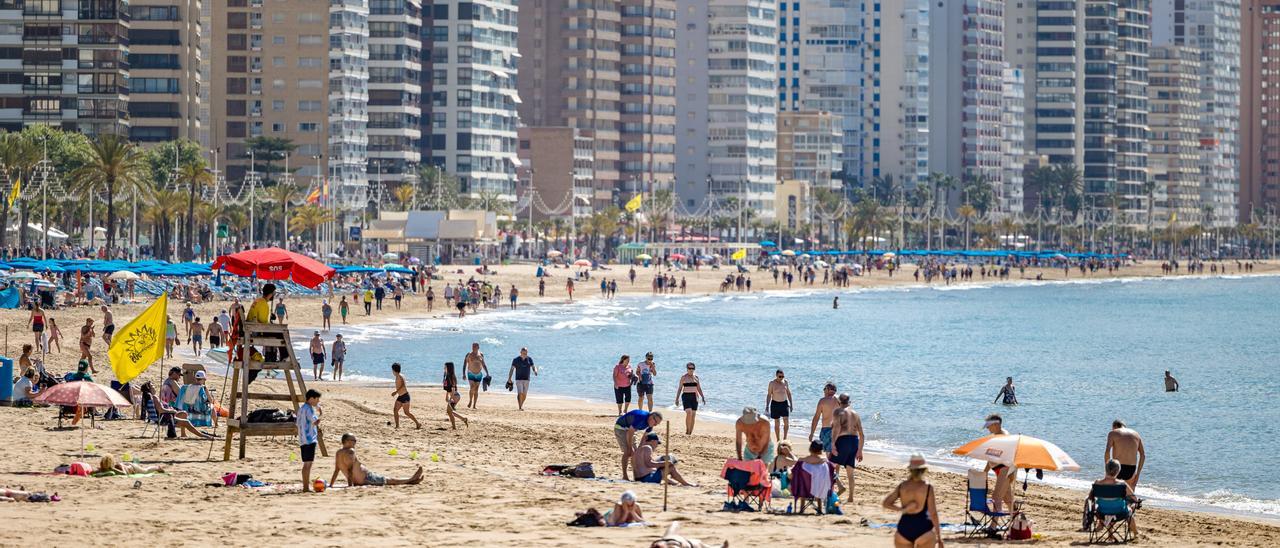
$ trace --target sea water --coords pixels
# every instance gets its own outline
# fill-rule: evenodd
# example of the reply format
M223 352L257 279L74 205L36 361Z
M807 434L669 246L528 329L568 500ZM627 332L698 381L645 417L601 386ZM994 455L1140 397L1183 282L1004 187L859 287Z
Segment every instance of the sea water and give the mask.
M1185 503L1201 503L1244 512L1280 517L1280 399L1280 339L1280 277L1249 277L968 285L850 290L619 298L607 301L582 290L578 302L561 306L522 306L518 311L412 321L343 330L350 347L346 368L352 378L389 379L389 363L399 361L411 382L440 382L443 361L461 363L472 342L480 343L498 391L520 346L527 346L540 371L531 391L612 402L611 368L624 353L635 363L653 351L658 367L655 398L659 407L671 407L686 362L695 362L707 396L703 414L735 417L745 405L765 409L766 384L783 368L795 398L791 435L807 435L813 408L827 380L851 395L854 409L862 415L869 448L898 453L920 450L936 459L952 459L950 449L983 435L983 418L991 412L1002 413L1007 430L1051 440L1082 465L1079 474L1046 474L1060 483L1082 485L1102 475L1105 440L1113 419L1122 419L1142 434L1148 454L1139 494ZM1006 376L1014 377L1020 405L1008 407L992 403ZM1164 392L1163 371L1171 370L1183 387L1179 393Z

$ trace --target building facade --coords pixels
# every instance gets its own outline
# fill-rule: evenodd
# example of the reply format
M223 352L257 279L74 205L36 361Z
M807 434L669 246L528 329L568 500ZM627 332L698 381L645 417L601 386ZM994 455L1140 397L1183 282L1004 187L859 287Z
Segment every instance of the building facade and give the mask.
M130 29L129 63L130 67L129 138L135 142L150 143L182 139L199 141L203 130L201 91L203 85L200 69L203 62L202 49L203 35L201 25L202 2L198 0L135 0L129 3Z
M532 219L536 221L554 217L568 218L571 206L576 217L587 217L593 212L592 199L595 194L594 176L596 143L591 131L570 127L522 127L518 129L519 170L519 197L516 221Z
M128 135L130 120L128 111L129 89L129 30L128 3L117 0L89 0L64 7L59 0L0 1L0 66L0 129L16 131L27 125L44 124L94 135L110 133ZM177 32L155 31L139 35L140 45L172 46L177 40Z
M620 177L623 185L633 191L673 190L675 178L676 50L676 0L622 0L621 73Z
M377 183L391 188L416 181L416 170L421 161L422 139L422 30L423 14L420 0L369 0L368 62L368 153L366 170Z
M1233 226L1237 221L1240 165L1241 37L1241 0L1154 0L1152 5L1153 19L1152 28L1154 45L1170 44L1197 49L1200 53L1200 142L1201 200L1205 226Z
M859 119L857 150L853 153L861 155L857 175L864 183L879 177L896 177L908 190L928 182L929 168L929 123L930 29L928 0L907 0L903 2L871 2L863 4L863 20L868 21L873 31L865 35L859 83L862 107Z
M834 114L841 122L841 171L849 178L856 179L865 171L861 131L863 98L860 90L866 71L864 56L864 12L849 0L804 0L796 2L779 2L777 13L778 26L777 58L778 70L778 112L820 111ZM866 11L871 11L871 2L863 2Z
M712 0L708 2L683 4L678 10L677 40L679 44L677 70L678 117L676 124L676 195L686 210L696 210L706 205L724 207L732 199L739 203L738 207L753 210L763 219L773 219L776 176L777 89L777 4L761 0Z
M1199 83L1200 53L1196 48L1168 45L1151 47L1149 62L1149 101L1151 134L1149 164L1151 180L1155 183L1151 188L1153 215L1149 225L1154 228L1164 228L1171 221L1181 227L1190 226L1200 215L1201 193L1199 127L1200 94Z
M1024 191L1024 180L1023 173L1028 160L1025 150L1025 80L1021 70L1009 67L1007 62L1003 72L1001 135L1002 174L999 183L994 189L995 199L991 210L1000 215L1017 215L1023 213Z
M322 190L327 176L330 196L342 210L351 211L362 209L369 205L369 187L366 169L370 140L368 131L370 99L370 40L371 26L368 0L331 0L328 11L329 23L327 73L328 95L328 135L321 153L308 157L314 160L314 171L299 170L299 176L306 177L305 183ZM416 142L399 143L401 153L413 153ZM396 111L412 108L410 104L396 104Z
M841 118L829 112L813 111L779 112L777 123L777 181L796 180L806 181L812 188L838 188L832 177L842 169L840 159L843 148L843 124Z
M1280 214L1280 0L1244 0L1242 39L1241 149L1239 217L1241 222L1276 223Z
M487 196L514 203L516 199L518 96L516 84L518 50L517 39L517 0L483 0L471 2L450 1L433 3L429 21L430 31L424 31L423 56L431 75L423 95L423 161L442 168L458 179L463 195L475 198Z
M1075 166L1078 170L1084 165L1084 136L1085 8L1086 0L1046 1L1013 2L1006 4L1005 54L1011 68L1022 71L1024 76L1024 136L1027 152L1043 157L1048 164Z

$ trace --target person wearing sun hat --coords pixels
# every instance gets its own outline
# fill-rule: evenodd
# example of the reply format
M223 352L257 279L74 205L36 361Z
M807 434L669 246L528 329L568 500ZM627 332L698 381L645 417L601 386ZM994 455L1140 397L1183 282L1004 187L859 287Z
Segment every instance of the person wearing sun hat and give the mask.
M895 546L930 547L936 546L942 548L943 544L933 487L924 477L928 469L927 462L923 455L916 453L910 456L907 468L909 477L887 495L882 503L884 508L901 513L895 536Z

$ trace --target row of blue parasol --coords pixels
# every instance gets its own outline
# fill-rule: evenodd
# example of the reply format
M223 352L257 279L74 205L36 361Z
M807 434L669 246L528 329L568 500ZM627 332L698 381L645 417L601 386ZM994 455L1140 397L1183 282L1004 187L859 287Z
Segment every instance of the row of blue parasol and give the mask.
M9 270L28 270L41 273L71 273L75 272L108 274L120 271L124 271L155 276L185 277L196 276L206 276L211 274L210 263L171 263L159 260L148 260L135 262L116 260L42 260L26 257L18 257L0 263L0 269Z
M1048 259L1118 259L1127 258L1128 254L1109 254L1088 252L1084 253L1053 251L968 250L913 250L909 249L900 251L882 250L853 250L843 251L837 250L792 252L798 256L802 255L815 256L865 256L878 257L891 253L897 256L985 258ZM783 254L778 251L771 251L769 255L775 256Z

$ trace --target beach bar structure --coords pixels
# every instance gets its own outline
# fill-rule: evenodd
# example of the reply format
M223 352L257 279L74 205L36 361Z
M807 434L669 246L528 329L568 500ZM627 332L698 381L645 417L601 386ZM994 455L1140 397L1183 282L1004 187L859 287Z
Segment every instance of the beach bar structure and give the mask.
M453 257L463 255L474 255L489 256L500 244L496 213L487 211L452 209L448 210L436 210L380 213L379 218L370 222L363 235L366 241L384 246L386 251L405 252L418 257Z

